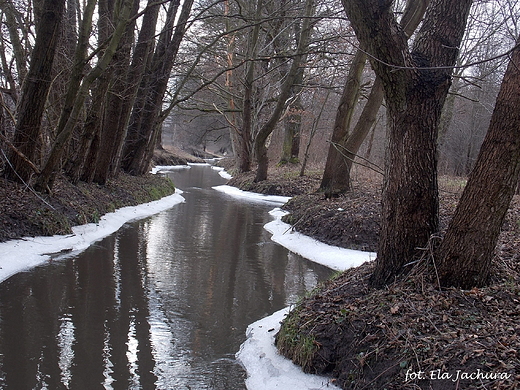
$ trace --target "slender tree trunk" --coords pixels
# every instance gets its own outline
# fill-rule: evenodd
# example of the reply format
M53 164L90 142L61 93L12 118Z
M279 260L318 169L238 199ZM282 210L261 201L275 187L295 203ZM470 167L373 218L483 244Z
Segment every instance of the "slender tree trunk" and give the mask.
M254 141L254 148L255 154L258 164L257 170L254 181L259 182L267 179L268 164L268 160L266 143L267 139L274 129L284 110L287 100L290 96L292 87L294 84L301 66L303 66L302 61L305 57L305 53L308 47L310 39L311 25L310 17L312 16L314 8L314 0L306 0L305 7L305 17L302 24L302 30L295 56L290 69L282 86L280 94L277 99L277 103L270 118L261 128Z
M259 34L261 26L259 22L261 18L263 6L263 0L257 0L254 18L255 24L249 33L247 45L247 61L245 66L244 95L242 103L242 126L233 134L232 141L234 146L236 166L237 170L241 173L251 171L251 142L253 130L252 116L253 108L253 96L255 69L255 61L258 45Z
M440 282L444 286L455 286L467 289L488 284L491 261L502 224L520 177L520 38L519 38L502 82L489 128L474 167L438 252L436 265Z
M303 87L305 68L300 67L291 90L290 100L284 122L284 138L280 163L297 163L300 149L300 136L302 123L303 102L302 104L301 94ZM294 33L297 45L299 44L298 40L301 35L301 23L294 23ZM283 48L276 50L280 53L289 46L288 39L283 39L277 44ZM285 12L282 16L285 28L286 21ZM306 55L301 60L303 64L308 60ZM284 36L284 33L275 32L279 36ZM286 6L284 3L284 10ZM279 41L275 39L275 42Z
M328 197L336 195L350 190L350 177L345 174L346 170L346 163L349 159L345 157L345 149L344 145L349 135L350 123L359 98L361 78L366 61L366 55L363 51L358 50L351 64L347 78L336 114L335 122L324 171L320 188Z
M93 168L95 164L98 148L100 143L99 139L103 120L105 116L105 100L109 85L109 75L105 73L101 75L97 81L96 86L92 93L92 102L88 110L86 118L79 141L79 148L69 161L66 170L67 175L73 183L77 183L80 179L86 182L91 182L93 178Z
M30 164L27 164L26 160L32 161L34 165L39 163L37 159L40 155L40 143L41 122L51 82L53 63L60 33L60 26L63 16L65 0L44 0L43 5L43 12L37 30L35 46L32 53L29 70L24 85L18 111L18 118L13 143L17 151L10 154L9 159L12 169L8 169L5 173L7 178L28 182L34 172Z

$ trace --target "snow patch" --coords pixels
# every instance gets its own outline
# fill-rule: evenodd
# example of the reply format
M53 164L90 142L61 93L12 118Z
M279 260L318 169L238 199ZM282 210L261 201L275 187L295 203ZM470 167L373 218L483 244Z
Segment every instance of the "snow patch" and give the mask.
M113 233L126 223L133 220L144 218L168 209L179 203L184 202L184 198L181 195L182 191L176 190L175 194L168 196L156 201L136 206L123 207L115 211L104 215L97 224L91 223L73 227L73 234L65 235L30 237L0 243L0 282L19 272L35 267L43 263L53 255L61 253L76 254L86 249L93 243Z
M248 374L246 385L249 390L266 390L270 389L295 390L339 389L330 383L330 379L322 376L305 374L301 368L279 354L274 346L274 338L280 327L280 323L290 310L285 308L248 326L246 333L248 338L242 345L235 357L242 363Z
M356 267L367 261L375 259L377 253L342 248L328 245L293 230L292 226L281 221L281 218L288 213L277 207L269 213L276 219L263 227L272 234L271 239L293 252L298 254L310 260L338 271L342 271L352 267Z
M273 195L267 195L250 192L244 191L232 186L223 185L212 187L216 190L227 194L234 197L255 201L278 203L282 204L287 202L291 198L289 197Z

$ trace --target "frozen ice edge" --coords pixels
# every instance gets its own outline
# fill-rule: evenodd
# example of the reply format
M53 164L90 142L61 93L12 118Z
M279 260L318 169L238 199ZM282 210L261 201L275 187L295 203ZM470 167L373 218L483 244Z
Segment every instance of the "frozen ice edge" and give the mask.
M168 209L179 203L184 202L184 198L180 195L183 191L177 190L174 194L149 203L133 206L123 207L101 217L98 223L91 223L72 227L72 234L64 235L29 237L0 243L0 283L17 273L33 268L46 262L54 255L65 253L69 256L79 253L86 249L93 243L115 232L127 222L144 218Z
M247 338L236 354L236 358L244 367L247 373L246 386L248 390L268 390L272 389L297 390L340 389L333 385L328 377L308 374L304 373L301 368L279 354L274 344L274 338L280 327L280 323L291 309L287 307L249 325L246 331ZM275 219L263 227L272 234L271 239L289 250L317 263L339 271L358 266L367 261L375 259L377 253L347 249L325 244L292 230L292 226L281 221L282 216L288 213L277 207L269 213ZM226 185L213 188L235 197L242 197L254 201L272 202L282 204L291 199L287 197L269 196L243 191Z

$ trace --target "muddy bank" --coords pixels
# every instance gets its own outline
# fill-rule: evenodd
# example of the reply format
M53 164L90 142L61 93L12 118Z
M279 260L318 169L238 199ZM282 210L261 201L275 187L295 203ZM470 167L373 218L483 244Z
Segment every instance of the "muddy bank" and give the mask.
M368 282L373 264L367 264L344 272L303 298L285 320L277 337L278 350L311 373L331 375L337 385L345 389L520 389L520 243L520 198L517 194L512 203L503 226L493 263L493 279L490 286L469 291L439 288L435 278L434 260L427 251L408 278L381 290L371 289ZM316 172L305 178L299 178L296 170L273 168L267 182L253 183L253 174L235 175L230 184L246 190L295 197L283 207L292 214L284 218L298 231L332 245L363 250L377 250L380 206L380 180L367 178L353 183L353 191L343 197L328 199L318 192L320 173ZM447 226L462 190L459 180L445 178L440 181L440 219L442 230Z

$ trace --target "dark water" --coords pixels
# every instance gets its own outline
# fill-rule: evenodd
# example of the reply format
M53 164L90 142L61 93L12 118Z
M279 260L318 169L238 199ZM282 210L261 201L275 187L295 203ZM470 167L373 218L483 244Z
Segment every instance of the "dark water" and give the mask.
M234 357L245 337L247 325L288 305L331 273L329 269L304 260L272 242L263 227L270 219L267 213L276 205L237 200L210 188L226 181L208 166L194 166L190 169L175 171L169 174L179 188L184 190L185 202L152 217L126 225L116 233L93 245L80 255L66 259L54 259L44 266L14 276L0 285L0 389L86 389L244 389L245 373Z

